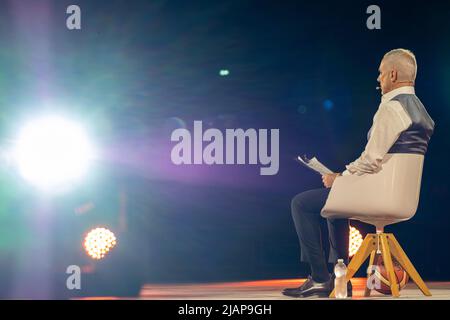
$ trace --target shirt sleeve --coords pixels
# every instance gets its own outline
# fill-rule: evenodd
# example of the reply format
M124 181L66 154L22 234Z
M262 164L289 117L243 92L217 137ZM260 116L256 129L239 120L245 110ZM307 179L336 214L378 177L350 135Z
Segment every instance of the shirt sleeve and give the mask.
M411 126L412 122L409 116L402 106L398 101L392 101L392 100L380 105L380 107L374 117L369 139L364 150L359 158L347 165L343 175L348 175L353 174L360 175L374 173L378 172L381 168L382 160L392 146L398 138L400 134Z

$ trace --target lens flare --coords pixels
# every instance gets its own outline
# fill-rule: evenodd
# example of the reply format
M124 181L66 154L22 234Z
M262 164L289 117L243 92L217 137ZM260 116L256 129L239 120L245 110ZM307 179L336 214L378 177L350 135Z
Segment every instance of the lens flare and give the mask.
M14 156L20 173L22 177L34 185L42 189L56 191L61 191L84 176L94 155L94 152L89 140L83 129L78 124L58 116L45 116L34 120L26 124L21 131L18 137L14 152Z
M92 258L98 260L104 258L111 249L115 247L116 243L116 238L113 232L105 228L95 228L88 233L85 238L84 243L84 247L88 255Z

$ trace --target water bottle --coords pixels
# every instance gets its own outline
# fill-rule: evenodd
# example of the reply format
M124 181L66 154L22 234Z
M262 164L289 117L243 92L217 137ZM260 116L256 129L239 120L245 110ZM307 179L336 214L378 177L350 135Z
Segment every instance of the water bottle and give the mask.
M338 263L336 264L334 269L335 277L335 294L336 298L340 299L344 299L347 298L347 285L346 278L347 268L343 261L343 259L338 259Z

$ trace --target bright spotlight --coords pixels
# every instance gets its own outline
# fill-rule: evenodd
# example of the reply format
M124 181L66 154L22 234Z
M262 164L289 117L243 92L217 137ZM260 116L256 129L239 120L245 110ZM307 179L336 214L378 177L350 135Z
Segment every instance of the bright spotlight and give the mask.
M350 257L354 256L360 247L363 241L363 239L361 233L357 229L352 226L350 226L349 239L349 257Z
M105 228L97 228L90 231L85 238L84 243L84 247L88 255L94 259L98 260L103 258L116 244L116 238L114 234L109 230Z
M18 166L20 174L28 181L34 185L43 189L56 189L60 190L75 182L85 174L94 155L92 147L83 129L75 123L57 116L46 116L30 122L24 126L19 135L16 147L14 151L14 156Z

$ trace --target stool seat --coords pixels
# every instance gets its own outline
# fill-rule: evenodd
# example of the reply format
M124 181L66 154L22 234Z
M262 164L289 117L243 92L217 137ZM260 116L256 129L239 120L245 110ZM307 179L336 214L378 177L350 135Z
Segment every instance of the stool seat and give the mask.
M388 154L382 159L381 170L374 174L340 176L335 179L326 202L320 214L326 218L345 218L359 220L374 225L381 230L386 225L408 220L413 217L417 210L419 199L424 156L419 154Z

